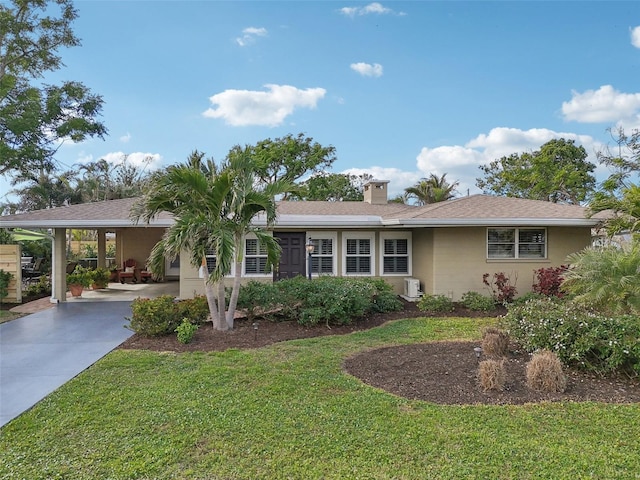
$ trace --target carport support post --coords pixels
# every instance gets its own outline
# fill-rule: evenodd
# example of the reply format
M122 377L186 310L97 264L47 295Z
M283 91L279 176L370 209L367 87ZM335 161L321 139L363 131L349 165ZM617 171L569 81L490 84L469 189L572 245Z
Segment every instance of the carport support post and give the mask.
M97 263L97 267L102 268L106 267L106 229L97 229L97 256L98 254Z
M51 302L54 303L62 302L66 301L66 228L54 228L54 237L52 257L52 293Z

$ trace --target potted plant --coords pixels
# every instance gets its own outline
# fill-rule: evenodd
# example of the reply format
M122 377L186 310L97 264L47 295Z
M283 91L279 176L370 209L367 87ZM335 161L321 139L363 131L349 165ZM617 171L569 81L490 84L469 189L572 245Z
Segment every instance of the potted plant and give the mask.
M109 277L109 282L117 282L119 277L119 269L117 265L112 261L108 267L107 268L109 272L110 276Z
M107 269L103 267L99 267L89 272L91 276L92 282L92 287L95 291L95 289L101 289L107 287L110 279L111 272Z
M85 268L79 265L72 271L72 273L67 274L66 280L68 288L72 294L72 296L77 297L81 296L83 289L91 284L92 280L92 276L90 272Z

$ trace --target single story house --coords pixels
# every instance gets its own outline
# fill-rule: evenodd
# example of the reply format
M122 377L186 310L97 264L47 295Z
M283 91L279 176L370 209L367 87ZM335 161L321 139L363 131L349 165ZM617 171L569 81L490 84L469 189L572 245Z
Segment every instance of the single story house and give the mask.
M374 180L365 185L363 202L285 201L278 202L278 218L272 234L279 239L282 249L279 268L273 273L264 273L266 256L255 238L247 237L241 275L244 280L270 281L297 275L308 275L310 262L312 277L320 275L380 277L392 284L398 294L443 294L457 301L467 291L484 292L483 274L503 272L509 276L520 294L530 291L534 282L534 269L562 265L569 254L579 251L591 244L592 232L599 219L587 217L585 207L516 198L473 195L424 206L414 206L387 202L388 181ZM162 215L149 224L134 224L128 215L135 198L67 206L0 217L0 228L49 229L54 236L52 301L65 301L65 269L66 263L65 242L67 229L94 229L98 231L98 265L104 265L106 232L115 232L117 262L121 265L126 259L134 258L143 266L153 246L173 220L170 215ZM187 298L203 291L203 280L199 277L198 269L177 259L167 263L165 275L180 279L180 297ZM305 246L313 243L313 252L310 257Z

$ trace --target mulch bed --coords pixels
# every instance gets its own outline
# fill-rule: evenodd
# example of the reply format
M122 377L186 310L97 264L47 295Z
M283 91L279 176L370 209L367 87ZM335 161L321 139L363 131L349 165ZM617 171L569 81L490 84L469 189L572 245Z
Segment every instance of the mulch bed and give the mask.
M525 367L530 355L512 348L505 362L507 380L503 391L485 391L478 385L477 376L478 361L473 349L479 343L469 342L432 342L426 343L384 348L364 352L346 360L344 366L346 371L364 382L403 397L448 405L473 404L520 404L547 401L596 401L612 403L640 403L640 381L621 375L603 378L593 374L571 370L567 371L567 388L564 393L544 394L526 388ZM304 327L294 322L276 322L258 321L256 329L253 323L245 319L236 320L234 331L224 333L216 332L209 323L198 329L193 341L186 345L178 342L175 335L160 337L146 337L135 334L118 348L177 352L210 351L257 348L283 341L330 335L341 335L373 328L394 319L430 316L417 309L415 303L405 302L404 311L371 315L350 326L328 326ZM497 316L506 312L502 309L491 312L472 312L458 305L448 316L473 317Z

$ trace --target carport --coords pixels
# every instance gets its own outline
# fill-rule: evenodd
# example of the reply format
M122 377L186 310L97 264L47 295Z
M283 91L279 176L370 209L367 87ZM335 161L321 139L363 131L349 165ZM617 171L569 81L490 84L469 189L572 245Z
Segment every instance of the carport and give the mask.
M0 228L12 228L46 230L53 240L52 259L52 290L51 303L66 302L66 273L67 259L66 250L68 229L96 230L97 234L98 267L106 267L106 232L116 233L116 262L120 266L129 258L135 259L143 266L156 242L160 239L166 227L171 225L172 217L165 214L155 219L148 225L135 223L130 216L131 209L136 200L135 198L114 200L66 206L0 217Z

